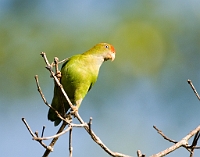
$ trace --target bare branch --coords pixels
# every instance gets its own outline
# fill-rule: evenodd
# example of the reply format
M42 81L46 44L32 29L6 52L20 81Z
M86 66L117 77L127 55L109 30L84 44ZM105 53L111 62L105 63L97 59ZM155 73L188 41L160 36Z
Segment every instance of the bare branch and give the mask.
M47 137L35 137L32 139L37 140L48 140L53 138L57 138L62 135L68 132L72 127L73 126L69 126L68 128L61 132L56 134L56 135L51 136Z
M46 64L46 65L50 65L50 64L46 56L45 52L41 52L40 54L43 58Z
M198 148L196 146L200 136L200 132L198 131L195 135L191 146L189 147L191 148L190 157L193 157L194 153L194 150Z
M67 124L71 123L70 122L69 120L64 118L59 114L57 110L56 110L50 105L49 105L44 96L44 94L43 94L41 89L39 85L38 76L36 75L35 77L36 83L38 90L38 91L40 94L45 104L55 112L59 118L63 120L63 123L57 133L57 134L62 132ZM56 137L53 139L48 147L48 150L47 148L44 154L43 157L47 157L52 150L53 152L53 147L58 139L59 137L60 136ZM42 53L43 58L44 56L45 63L46 63L50 64L49 63L46 57L45 53Z
M45 128L45 126L43 126L41 137L38 136L38 132L33 133L31 129L23 117L22 120L26 126L33 139L39 142L46 150L44 153L43 157L47 157L52 150L53 152L53 147L60 136L64 134L69 131L69 156L72 157L73 148L72 145L72 128L75 127L84 127L84 128L88 133L93 140L95 142L106 152L110 155L114 157L130 157L130 156L116 152L111 151L100 139L93 131L91 127L92 123L92 117L90 117L89 123L85 123L79 114L76 107L72 104L60 82L61 73L58 69L58 64L59 64L68 60L68 58L60 62L59 61L57 57L54 58L54 63L50 64L44 52L41 52L41 56L42 56L46 64L46 69L49 70L49 71L55 82L59 87L64 96L71 108L72 112L76 118L77 118L80 123L81 124L75 124L71 123L71 121L66 118L61 116L62 115L50 105L48 103L45 98L39 85L38 77L36 74L35 78L37 86L37 88L44 102L47 106L53 110L54 110L57 115L63 122L57 133L55 135L48 137L43 137ZM178 142L173 140L169 138L160 130L155 126L153 126L160 135L165 139L170 142L174 143L174 145L154 155L150 156L151 157L159 157L164 156L168 154L181 147L183 147L187 149L190 153L190 157L193 157L194 151L194 149L199 149L200 147L196 146L198 141L200 137L200 126L199 126L193 130L191 132ZM200 100L200 97L197 92L191 80L187 80L198 99ZM53 139L49 145L50 146L46 146L42 141L43 140L47 140L52 139L53 137ZM137 152L137 156L140 157L144 157L146 156L140 152L142 151L138 150ZM189 139L194 135L194 139L191 145L188 144ZM55 65L55 74L52 68L54 67ZM65 126L68 125L68 128L64 130Z
M137 156L140 157L145 157L144 153L143 155L142 153L139 149L137 152Z
M67 124L64 120L61 126L56 134L58 134L62 132L66 126ZM60 136L53 138L53 139L49 145L48 147L52 148L53 150L53 147L58 139L59 137ZM42 157L48 157L48 156L51 151L50 152L47 148Z
M156 130L157 130L157 131L162 137L170 142L175 143L176 145L177 142L169 138L165 135L164 135L162 131L160 130L155 126L152 127Z
M41 137L43 137L45 128L45 126L43 126Z
M60 82L53 71L51 66L48 61L45 53L43 51L41 54L44 59L47 66L46 67L49 71L52 76L57 84L60 88L64 96L71 108L74 113L75 117L78 119L81 124L87 124L84 127L86 131L90 134L91 138L103 149L110 155L114 157L129 157L129 156L116 152L111 151L108 147L106 147L104 143L100 140L92 130L90 130L88 124L85 123L82 119L78 113L77 108L74 106L73 105L67 95L63 87L60 83Z
M28 124L25 119L26 118L22 118L22 120L27 128L32 137L34 137L35 136Z
M38 91L40 94L44 102L47 106L53 110L54 110L54 111L60 119L61 119L67 123L68 123L72 122L70 121L69 120L62 117L56 109L55 109L50 105L48 103L44 96L44 94L42 92L41 88L39 84L38 75L35 75L35 78Z
M188 81L188 83L191 87L196 96L197 96L198 100L200 100L200 97L193 84L192 81L188 79L187 83Z
M110 155L114 157L130 157L130 156L120 153L111 151L100 139L91 129L90 131L88 124L85 126L84 127L85 129L89 134L94 141L105 151ZM75 116L79 121L82 125L84 122L78 113L77 111L75 114Z
M41 138L40 136L39 138L38 131L35 132L35 135L32 131L30 127L26 121L25 118L22 118L22 120L27 128L29 132L33 138L33 140L35 140L39 142L46 150L45 153L47 153L42 156L46 156L44 155L48 156L48 152L49 154L52 150L53 152L53 146L55 145L56 141L58 138L60 136L64 134L72 129L72 127L83 127L86 125L84 124L76 124L70 123L68 128L65 131L64 129L64 125L66 126L66 124L64 121L65 124L63 125L61 127L57 133L58 134L48 137L43 137L44 128L46 127L43 127L42 134ZM48 146L47 146L41 141L43 140L47 140L52 139L53 137L53 139L50 145ZM63 129L64 131L62 131Z
M63 60L58 62L58 64L60 64L65 62L70 59L68 58L64 59Z
M89 131L91 135L91 128L92 122L92 118L91 116L88 124L89 128Z
M68 128L61 132L56 134L56 135L51 136L47 137L41 137L43 136L39 137L38 136L33 138L35 140L48 140L54 138L56 138L68 132L69 131L71 131L69 130L73 128L71 127L83 127L87 124L76 124L70 123L68 126Z
M69 132L69 157L72 157L73 148L72 145L72 127Z
M180 147L182 147L189 148L190 146L188 144L188 140L193 136L199 131L200 131L200 126L199 126L193 130L181 140L180 141L176 143L172 146L166 149L165 150L158 153L154 155L150 156L151 157L161 157L166 155L172 152Z
M27 128L29 132L33 138L37 138L37 135L34 135L34 134L31 129L27 122L26 122L25 118L22 118L22 120ZM52 147L47 146L41 141L43 140L37 140L44 148L50 152L53 151ZM36 132L36 134L37 134L37 133Z
M68 58L63 59L62 61L58 61L57 64L60 64L65 62L70 59ZM56 65L55 64L54 62L52 63L51 64L52 67Z

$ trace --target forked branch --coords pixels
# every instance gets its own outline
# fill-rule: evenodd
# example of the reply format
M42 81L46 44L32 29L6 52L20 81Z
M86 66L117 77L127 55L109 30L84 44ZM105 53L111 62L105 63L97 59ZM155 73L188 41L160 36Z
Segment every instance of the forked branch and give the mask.
M60 88L63 94L63 95L68 102L75 117L79 120L80 124L73 124L72 121L71 121L66 118L61 116L62 115L50 105L48 103L45 98L44 94L43 94L39 84L38 78L37 74L35 77L37 88L45 104L54 111L57 115L63 122L56 135L55 135L48 137L43 137L44 135L44 131L45 127L43 127L42 133L41 137L39 137L38 132L33 133L33 132L28 124L24 118L22 118L22 120L26 126L33 139L34 140L38 141L46 150L43 155L43 157L47 157L52 150L53 152L53 147L60 136L66 133L67 132L69 132L69 156L72 157L72 153L73 149L72 144L72 131L73 127L83 127L88 133L93 140L95 142L106 152L110 155L114 157L130 157L130 156L120 153L111 151L100 139L94 132L92 129L92 117L90 118L88 123L84 122L80 115L79 115L78 111L76 111L73 105L67 95L63 87L60 83L59 77L60 79L60 73L58 69L58 64L67 60L68 59L62 60L64 61L59 62L57 57L54 58L54 63L50 64L44 52L41 52L41 56L42 56L46 64L46 69L48 69L55 82ZM194 151L196 149L200 149L197 145L198 141L200 137L200 126L199 126L193 130L187 135L179 141L177 141L173 140L168 137L160 130L155 126L153 126L156 131L166 140L170 142L174 143L174 145L154 155L150 156L151 157L161 157L166 155L172 152L181 147L183 147L187 149L190 153L190 157L193 157ZM200 97L197 92L191 80L187 80L198 99L200 100ZM43 143L43 140L47 140L51 139L54 138L48 146ZM142 151L138 150L137 152L137 156L140 157L144 157L146 156L140 152ZM189 139L194 136L193 142L190 146L188 143L189 140ZM64 129L68 124L68 128L64 130ZM55 67L55 72L53 71L53 67Z
M77 119L78 119L81 124L87 124L84 127L86 131L90 134L91 138L103 149L109 154L114 157L130 157L130 156L116 152L111 151L100 139L91 129L91 125L90 127L87 123L84 122L80 116L77 111L74 110L74 107L67 95L63 87L60 83L60 82L55 75L55 74L52 69L52 67L49 63L47 59L46 54L43 52L41 52L41 56L42 56L46 64L46 67L49 71L51 75L54 79L57 84L60 88L65 98L68 102L73 112L74 111L75 111L74 114Z

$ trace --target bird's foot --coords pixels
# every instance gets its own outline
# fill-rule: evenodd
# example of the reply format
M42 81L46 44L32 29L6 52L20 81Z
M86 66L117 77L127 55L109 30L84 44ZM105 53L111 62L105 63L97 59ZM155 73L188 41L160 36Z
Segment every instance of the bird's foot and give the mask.
M57 72L55 75L57 78L61 78L61 73L62 72L58 71Z
M56 74L55 72L55 76L60 80L61 76L61 72L59 70ZM53 76L51 73L50 77L52 78Z
M70 114L76 116L76 114L78 111L78 107L77 106L73 106L71 109Z
M77 112L78 111L78 107L77 106L73 106L72 108L72 112Z

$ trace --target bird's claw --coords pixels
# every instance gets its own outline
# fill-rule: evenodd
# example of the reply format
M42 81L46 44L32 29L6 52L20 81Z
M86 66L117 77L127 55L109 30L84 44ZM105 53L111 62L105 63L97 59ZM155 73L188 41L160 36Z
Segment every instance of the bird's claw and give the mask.
M54 74L58 79L60 81L61 76L61 72L59 70L58 72ZM53 76L51 73L50 77L52 78Z
M77 112L78 111L78 107L74 106L72 108L72 112Z
M75 116L78 111L78 107L74 106L71 108L70 114Z
M59 71L54 75L58 78L61 78L61 72Z

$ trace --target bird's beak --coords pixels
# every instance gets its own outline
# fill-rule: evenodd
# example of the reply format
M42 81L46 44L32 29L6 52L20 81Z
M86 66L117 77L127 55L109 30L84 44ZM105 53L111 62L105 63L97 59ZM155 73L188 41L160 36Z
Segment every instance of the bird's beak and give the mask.
M111 61L114 61L115 57L115 52L112 52L110 56Z
M105 58L104 57L104 61L108 61L109 60L113 61L115 58L115 52L113 51L114 52L109 52Z

